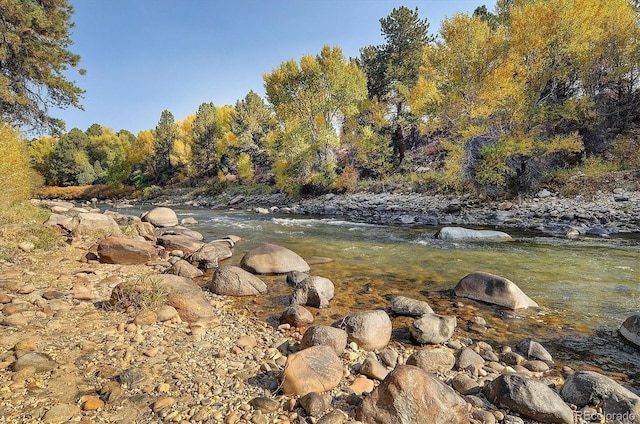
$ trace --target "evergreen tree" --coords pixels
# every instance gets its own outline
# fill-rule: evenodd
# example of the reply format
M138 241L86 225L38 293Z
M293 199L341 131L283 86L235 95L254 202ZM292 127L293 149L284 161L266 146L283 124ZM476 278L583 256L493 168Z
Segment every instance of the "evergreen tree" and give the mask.
M165 183L172 177L173 171L171 160L171 155L174 144L178 138L178 130L172 113L167 110L164 110L156 127L154 133L154 140L152 160L151 160L155 176L156 183L161 184Z
M49 115L49 107L57 107L64 108L70 106L81 108L80 99L83 92L63 74L69 67L76 68L81 57L67 50L71 44L70 31L74 24L70 21L73 11L67 0L0 0L0 80L0 118L12 124L55 133L64 129L64 122Z

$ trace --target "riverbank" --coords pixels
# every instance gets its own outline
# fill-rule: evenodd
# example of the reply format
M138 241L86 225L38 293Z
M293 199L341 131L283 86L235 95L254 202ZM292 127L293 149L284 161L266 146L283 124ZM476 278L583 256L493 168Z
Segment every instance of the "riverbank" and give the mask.
M97 238L74 234L65 245L52 251L26 250L13 259L2 263L2 320L0 365L4 371L0 376L0 422L113 422L162 423L166 422L261 423L333 423L356 422L358 408L392 371L410 363L433 369L445 389L464 397L464 407L477 423L531 423L537 421L520 414L516 409L489 403L481 390L499 377L514 372L559 388L576 370L529 356L515 345L488 345L479 332L469 335L461 330L474 324L480 330L487 325L468 303L458 301L450 311L460 322L458 332L442 346L411 343L397 340L398 328L410 325L407 317L394 317L396 336L385 348L370 352L351 342L339 356L342 375L339 384L319 397L301 397L281 392L283 370L289 357L299 351L305 328L258 319L230 296L222 296L201 290L213 313L210 323L188 322L175 314L149 314L136 308L117 310L108 306L114 288L123 282L154 276L181 254L175 253L143 265L104 264L95 257ZM596 417L605 410L586 406L575 406L576 417ZM419 353L434 350L445 357L425 365ZM557 405L563 420L543 422L566 422L568 407L560 400ZM264 301L258 296L252 299L257 307ZM70 208L70 215L82 213L79 209ZM136 222L134 218L122 218L122 222ZM279 208L297 207L284 202ZM331 314L330 308L318 310Z

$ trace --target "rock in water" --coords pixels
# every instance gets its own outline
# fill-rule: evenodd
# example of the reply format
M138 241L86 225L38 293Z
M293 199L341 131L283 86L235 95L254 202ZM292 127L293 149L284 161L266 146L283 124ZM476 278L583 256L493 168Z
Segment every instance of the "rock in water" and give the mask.
M418 343L425 344L436 344L443 343L449 340L453 334L456 326L456 318L451 316L445 316L434 314L427 314L416 320L412 324L409 329L411 335Z
M168 227L177 226L179 222L176 213L172 209L165 207L158 207L151 210L145 214L141 218L143 222L149 222L156 227Z
M636 314L631 316L625 320L619 329L620 334L623 338L631 343L640 349L640 314Z
M241 261L240 266L247 271L258 274L277 274L288 273L292 271L308 272L310 269L309 265L298 255L294 252L284 247L271 244L265 244L246 253Z
M430 314L435 313L427 302L414 299L403 296L394 296L391 301L392 310L395 314L402 315L418 317L422 316L426 314Z
M484 272L475 272L466 276L458 282L454 289L456 296L468 298L502 306L512 309L531 308L529 307L539 308L538 304L527 296L516 284L505 278L492 274Z
M302 305L318 308L327 308L331 299L333 299L335 290L333 282L326 278L317 276L311 276L298 283L295 287L291 297L291 304Z
M488 400L500 407L508 408L530 418L546 423L574 424L574 413L558 394L545 384L539 381L521 374L513 373L499 376L485 387L484 393Z
M284 394L302 396L312 392L319 393L328 391L338 386L342 378L343 373L342 366L342 362L331 347L322 345L310 347L288 356L283 373L282 389Z
M459 227L444 227L436 233L435 237L441 240L510 240L513 238L504 232L491 230L476 230Z
M409 365L403 365L395 368L373 392L363 400L356 412L356 419L366 423L391 424L409 424L425 422L432 424L447 424L451 423L462 424L469 423L469 418L467 414L467 404L452 388L441 382L435 377L417 367Z

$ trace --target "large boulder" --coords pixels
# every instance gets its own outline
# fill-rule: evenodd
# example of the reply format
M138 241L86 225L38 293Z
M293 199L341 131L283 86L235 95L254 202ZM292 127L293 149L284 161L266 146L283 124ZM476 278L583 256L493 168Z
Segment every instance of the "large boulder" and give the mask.
M154 229L153 225L149 222L135 221L129 224L125 230L126 234L132 234L137 235L142 237L146 240L156 243L157 239Z
M250 272L258 274L284 274L293 271L308 272L310 268L306 261L296 253L284 247L272 244L265 244L251 250L242 258L240 266Z
M232 256L232 252L230 244L224 241L218 241L213 241L205 244L199 249L188 257L188 259L191 263L199 268L204 270L216 268L219 266L219 262L229 258Z
M326 308L330 306L329 302L334 296L334 285L332 281L326 278L317 276L311 276L306 278L295 286L294 290L291 296L291 304L298 305L304 305L319 308Z
M629 317L623 322L619 329L619 333L623 338L637 347L640 348L640 314L636 314Z
M101 261L104 263L119 264L143 264L149 261L157 259L157 252L156 247L147 242L120 237L108 237L99 241L97 251Z
M356 419L365 423L388 424L412 424L422 422L428 422L432 424L447 424L451 423L462 424L470 422L467 412L467 403L453 389L441 382L435 377L417 367L409 365L403 365L395 368L370 395L366 397L356 411Z
M238 267L229 265L221 265L216 270L211 281L207 284L207 288L213 292L220 295L243 296L257 295L267 293L267 287L264 282L254 275Z
M516 373L500 375L486 386L483 391L488 400L497 406L515 411L526 417L545 423L574 424L574 415L571 409L555 391L541 381Z
M348 339L347 333L343 329L322 325L318 325L307 328L300 343L300 350L313 346L320 345L327 345L334 349L335 353L339 356L343 353L346 347Z
M120 235L121 231L116 221L111 216L99 213L92 213L80 213L72 218L72 222L71 224L75 235L89 234Z
M342 362L333 349L329 346L321 345L316 345L289 355L287 359L283 373L282 390L285 395L292 395L303 396L309 393L319 393L331 390L339 385L343 375L343 369Z
M141 217L142 221L149 222L156 227L166 227L177 226L179 222L176 213L172 209L165 207L158 207L151 210L146 213Z
M169 269L164 272L180 276L193 279L203 276L204 272L187 261L182 259L178 259L180 260L175 261Z
M455 295L502 306L512 309L531 308L529 307L538 308L538 304L527 296L516 284L503 277L484 272L475 272L466 276L458 282L454 289Z
M445 316L434 314L426 314L413 322L409 329L411 335L418 343L425 344L439 344L448 341L452 336L456 326L456 318L452 316Z
M157 244L162 246L168 251L180 250L180 251L189 253L193 253L199 250L203 245L203 243L186 236L174 234L165 234L157 237Z
M444 227L436 233L435 237L441 240L509 240L513 238L504 232L491 230L476 230L459 227Z
M392 324L390 318L384 310L372 310L370 311L364 311L353 313L334 323L334 326L344 329L348 336L348 340L356 343L360 348L371 351L385 347L390 341L392 330Z
M630 424L640 424L640 397L606 376L590 371L578 371L568 377L562 389L561 394L565 401L579 407L590 406L600 406L606 418L611 422Z
M49 217L43 224L44 225L52 227L60 227L68 231L72 231L74 227L73 226L73 218L69 216L62 214L56 213L52 213Z
M435 313L427 302L418 300L403 296L393 296L391 303L393 314L401 315L419 317L428 314Z
M151 306L143 304L153 299L173 307L178 313L181 319L188 322L212 322L215 318L215 313L201 288L190 279L170 274L160 274L124 282L117 285L112 291L110 303L115 306L131 306L138 307ZM153 305L159 308L162 305Z

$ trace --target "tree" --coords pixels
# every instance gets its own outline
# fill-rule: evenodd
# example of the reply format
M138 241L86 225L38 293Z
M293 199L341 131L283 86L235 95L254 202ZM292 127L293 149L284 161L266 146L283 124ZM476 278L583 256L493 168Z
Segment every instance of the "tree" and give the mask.
M200 104L193 123L193 164L197 176L211 177L216 172L219 159L217 156L217 143L223 134L223 130L217 115L217 109L212 102Z
M156 182L158 184L164 183L172 177L173 172L173 168L171 160L171 155L174 144L178 138L178 132L176 123L175 123L173 114L167 110L164 110L156 127L154 133L154 137L153 152L151 160Z
M89 143L89 138L81 129L74 128L67 133L62 135L59 140L50 156L49 166L51 179L47 181L49 185L66 186L78 185L78 177L83 171L88 171L87 167L90 163L87 151L87 147Z
M63 74L69 67L76 68L81 58L68 49L72 43L70 31L74 24L70 21L73 11L67 0L0 0L0 71L0 117L10 123L36 130L42 130L54 133L64 129L64 122L49 115L49 107L65 108L71 106L82 109L79 101L83 92ZM80 74L84 74L84 70L80 69Z
M392 140L397 157L398 163L402 162L405 152L405 138L407 131L414 128L414 121L413 117L406 107L407 96L418 80L419 70L422 63L422 52L424 47L434 39L428 33L429 24L426 19L420 20L417 8L412 10L404 6L393 9L390 15L380 20L382 34L385 39L386 43L379 46L369 46L362 49L359 62L367 77L368 92L371 99L375 97L380 101L392 107L393 111L394 130Z
M277 157L276 170L276 180L279 185L295 193L302 189L312 192L321 192L330 189L335 179L336 148L339 144L339 135L344 119L358 112L358 103L366 98L366 80L364 75L354 62L347 61L340 48L324 46L319 55L313 56L307 55L302 57L299 64L292 60L283 63L271 73L263 76L268 99L273 106L276 116L283 128L274 144Z
M238 139L238 143L241 154L246 154L248 158L244 158L242 163L247 167L249 162L255 167L259 178L268 172L271 166L271 159L269 153L270 138L277 124L273 113L258 94L251 90L243 99L236 102L235 108L231 122L231 132L235 134Z

